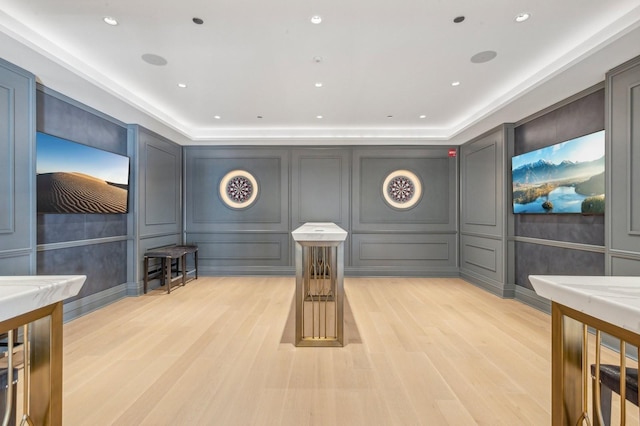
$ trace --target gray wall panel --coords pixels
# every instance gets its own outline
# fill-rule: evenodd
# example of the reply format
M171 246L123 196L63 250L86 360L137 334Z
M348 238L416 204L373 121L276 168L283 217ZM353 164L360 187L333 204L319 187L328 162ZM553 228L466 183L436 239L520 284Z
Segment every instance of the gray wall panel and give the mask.
M461 268L467 268L483 275L485 275L495 280L502 280L503 249L501 240L497 240L485 238L469 236L463 236L461 239Z
M187 232L247 232L262 231L287 232L289 222L289 150L274 148L241 148L189 147L185 149L186 163L186 220ZM257 181L259 189L257 200L246 209L234 209L227 206L219 197L218 190L220 182L225 175L232 170L245 170L253 175Z
M14 153L15 137L14 133L15 111L14 89L1 84L6 70L0 68L0 156L3 160L0 169L0 198L3 202L0 205L0 234L12 234L15 230L15 202L14 177L16 173L15 168L16 163Z
M454 231L457 227L457 159L448 157L448 150L443 148L405 149L378 148L369 150L359 149L353 151L352 198L353 202L352 219L352 231L357 232L403 231L410 232ZM382 188L385 179L391 172L404 169L409 170L417 175L422 184L422 198L414 207L404 210L400 210L390 206L384 200Z
M143 128L136 127L139 149L139 178L140 182L139 191L139 232L141 237L164 234L175 234L180 242L182 226L182 148L176 144Z
M187 234L188 240L199 246L199 264L204 268L210 267L214 269L218 266L237 266L258 267L289 266L288 254L291 238L289 233L265 233L255 234L251 233L227 234L199 234Z
M75 300L121 285L127 281L127 258L126 241L119 241L110 243L65 248L61 249L41 251L38 254L38 273L44 275L70 275L78 274L88 276L79 294L67 301Z
M613 254L611 258L611 275L618 276L640 276L640 257L634 258L623 257L619 257Z
M607 82L609 86L607 102L608 108L607 122L608 126L607 149L607 173L610 183L607 187L607 208L608 248L611 252L608 256L607 266L612 274L628 269L619 266L622 261L616 258L615 252L624 252L628 256L640 256L640 192L640 173L638 169L640 161L640 58L636 58L608 73Z
M515 246L516 256L516 284L534 290L528 278L529 275L578 275L593 276L604 275L604 254L600 253L557 247L546 245L517 242Z
M34 181L35 175L33 156L35 144L34 140L35 122L34 116L35 104L35 79L33 75L0 59L0 195L2 202L0 208L0 275L29 275L35 273L35 185Z
M507 282L506 229L505 215L507 214L508 195L505 190L505 178L507 171L505 163L506 138L512 128L505 125L463 145L460 150L461 154L461 197L460 270L463 277L503 297L509 297L512 284Z
M427 270L431 268L456 268L456 255L457 247L455 235L437 234L430 235L426 234L362 234L354 233L352 237L352 252L353 266L359 267L363 266L378 267L391 267L400 274L406 267L415 270Z

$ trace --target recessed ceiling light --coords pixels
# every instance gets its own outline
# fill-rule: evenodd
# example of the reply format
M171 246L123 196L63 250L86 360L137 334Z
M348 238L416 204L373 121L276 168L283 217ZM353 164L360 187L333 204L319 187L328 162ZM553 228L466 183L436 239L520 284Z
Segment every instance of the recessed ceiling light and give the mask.
M179 83L176 85L180 88L186 88L187 86L187 84L183 83Z
M203 19L196 17L195 16L192 20L195 24L200 25L202 25L204 23Z
M450 85L455 87L460 85L461 84L460 81L455 81L451 83L452 84Z
M458 16L453 19L454 24L455 23L460 23L464 21L465 19L465 17L463 16Z
M313 61L317 63L321 63L323 60L324 59L320 56L314 56L313 59Z
M422 119L426 118L426 115L420 115L419 118Z
M317 119L321 119L324 117L321 115L317 115L316 117Z
M103 21L109 25L113 26L118 25L118 21L114 18L110 16L105 16L103 19Z
M518 22L523 22L529 19L530 18L530 14L528 13L520 13L515 17L515 21Z
M322 21L322 17L318 15L315 15L311 17L311 22L314 24L320 24Z
M257 119L261 119L264 117L260 115L259 116L258 114Z
M393 118L393 115L387 115L388 120L389 119Z
M315 87L319 88L323 87L323 83L321 82L316 82L315 85Z
M214 119L218 120L222 118L220 117L222 116L216 115L215 114Z

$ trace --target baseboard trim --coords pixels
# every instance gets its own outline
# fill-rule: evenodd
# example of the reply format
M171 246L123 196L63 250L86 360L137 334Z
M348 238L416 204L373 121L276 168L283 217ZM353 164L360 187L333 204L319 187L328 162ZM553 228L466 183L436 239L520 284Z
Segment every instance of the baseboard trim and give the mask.
M85 297L81 299L73 300L68 302L63 305L63 321L67 322L99 309L118 300L125 298L127 295L127 284L122 284L111 288Z
M515 299L520 301L525 304L537 309L548 314L552 313L551 312L551 301L547 299L540 296L534 291L522 286L516 286L516 290Z
M516 292L515 285L507 284L499 282L477 274L467 270L460 270L460 277L473 284L485 290L502 298L514 298Z

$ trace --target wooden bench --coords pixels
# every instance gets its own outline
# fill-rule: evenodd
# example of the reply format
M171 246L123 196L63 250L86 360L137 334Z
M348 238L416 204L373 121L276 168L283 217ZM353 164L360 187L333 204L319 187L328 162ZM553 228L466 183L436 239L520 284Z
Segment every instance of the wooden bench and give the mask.
M167 285L167 293L170 293L172 284L177 282L183 286L190 281L198 278L198 247L194 245L178 245L158 248L147 251L144 256L144 293L147 294L149 279L159 275L161 280L161 285ZM194 277L189 278L186 266L186 256L191 253L194 258ZM155 273L149 274L149 259L156 258L160 259L160 270ZM176 275L173 277L173 261L176 260Z

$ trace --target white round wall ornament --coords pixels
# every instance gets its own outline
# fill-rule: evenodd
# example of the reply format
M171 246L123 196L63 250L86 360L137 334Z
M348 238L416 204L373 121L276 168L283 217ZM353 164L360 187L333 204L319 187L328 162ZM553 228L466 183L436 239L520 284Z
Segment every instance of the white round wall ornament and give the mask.
M417 204L420 200L422 195L422 185L420 180L416 174L408 170L397 170L390 173L385 179L382 186L382 192L385 202L394 208L403 210L411 208Z
M249 207L256 201L259 190L258 182L252 174L243 170L234 170L227 173L221 180L219 186L219 194L222 201L229 207L235 209L244 209Z

